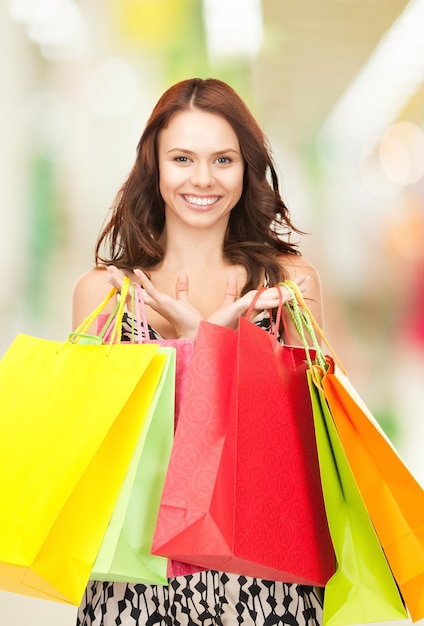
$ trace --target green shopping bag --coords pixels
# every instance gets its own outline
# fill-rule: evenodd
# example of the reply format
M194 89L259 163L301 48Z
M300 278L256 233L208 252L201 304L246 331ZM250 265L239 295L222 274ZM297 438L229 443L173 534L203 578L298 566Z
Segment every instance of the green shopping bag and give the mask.
M157 352L168 355L168 359L134 453L111 519L91 574L91 579L151 584L167 584L167 569L168 559L150 553L160 499L173 441L174 423L175 363L175 349L170 347L160 347Z
M312 403L323 492L329 526L337 561L337 569L326 585L324 603L323 626L344 626L374 622L407 619L407 614L394 579L356 483L345 454L321 387L322 371L318 365L312 365L308 372L308 378Z

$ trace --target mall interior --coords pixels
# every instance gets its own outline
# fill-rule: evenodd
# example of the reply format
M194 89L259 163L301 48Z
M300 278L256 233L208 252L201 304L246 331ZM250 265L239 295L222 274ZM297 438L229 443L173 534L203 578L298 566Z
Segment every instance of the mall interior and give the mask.
M94 244L114 198L132 166L139 137L152 108L163 91L177 81L192 77L216 77L229 83L243 97L269 139L277 165L284 197L296 225L304 232L300 244L303 255L317 268L322 281L326 335L360 394L416 478L424 484L423 440L424 366L424 0L0 0L0 59L2 131L0 145L1 247L0 354L4 353L19 332L55 340L66 339L70 331L72 290L76 280L94 264ZM69 626L75 622L76 607L0 592L0 624L11 626Z

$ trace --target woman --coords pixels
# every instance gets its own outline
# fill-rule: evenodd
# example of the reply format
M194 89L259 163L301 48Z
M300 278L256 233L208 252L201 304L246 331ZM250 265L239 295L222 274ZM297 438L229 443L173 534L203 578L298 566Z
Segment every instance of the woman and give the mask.
M322 309L319 277L315 270L300 254L290 239L291 232L298 232L280 195L277 177L266 139L247 107L231 87L215 79L191 79L176 84L163 94L153 111L138 145L136 162L116 198L109 221L103 229L96 246L96 267L80 278L75 287L73 301L73 326L77 326L107 294L111 283L119 289L124 271L143 287L148 311L149 332L152 338L194 338L201 319L235 329L241 315L245 314L259 286L271 286L259 296L252 319L267 331L270 325L268 311L279 304L278 282L289 277L301 285L315 318L322 325ZM78 614L78 626L147 625L241 624L258 625L285 623L317 626L322 618L319 590L304 586L256 579L213 571L207 571L170 579L168 587L90 582ZM283 299L289 297L282 288Z

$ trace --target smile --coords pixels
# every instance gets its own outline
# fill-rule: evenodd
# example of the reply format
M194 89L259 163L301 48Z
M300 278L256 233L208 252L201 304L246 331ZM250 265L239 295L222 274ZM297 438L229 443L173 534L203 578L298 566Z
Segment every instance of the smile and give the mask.
M186 202L193 205L205 207L213 204L219 200L219 196L215 196L201 197L196 196L184 195L183 197Z

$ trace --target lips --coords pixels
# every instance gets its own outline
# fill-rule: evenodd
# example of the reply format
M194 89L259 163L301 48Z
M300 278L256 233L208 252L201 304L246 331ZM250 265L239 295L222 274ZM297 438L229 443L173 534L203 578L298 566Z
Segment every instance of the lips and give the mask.
M199 207L207 207L212 205L218 201L220 197L218 196L202 196L183 195L184 200L191 205Z

